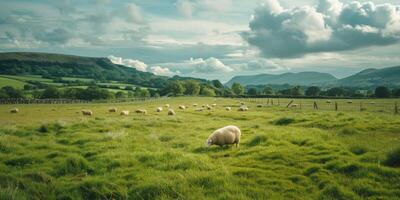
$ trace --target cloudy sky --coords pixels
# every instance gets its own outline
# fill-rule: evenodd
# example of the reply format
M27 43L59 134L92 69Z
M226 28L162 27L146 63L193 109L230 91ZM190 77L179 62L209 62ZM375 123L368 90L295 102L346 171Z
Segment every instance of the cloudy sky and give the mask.
M114 62L141 70L169 76L175 75L190 76L228 81L232 76L265 73L277 73L307 71L329 72L340 78L370 67L379 68L400 65L400 2L396 0L360 0L356 1L340 0L216 0L59 0L0 0L0 51L33 51L70 54L86 56L107 57Z

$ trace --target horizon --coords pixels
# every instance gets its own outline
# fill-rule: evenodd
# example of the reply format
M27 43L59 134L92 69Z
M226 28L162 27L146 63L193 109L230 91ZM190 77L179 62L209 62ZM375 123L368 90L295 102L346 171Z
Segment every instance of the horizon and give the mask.
M107 57L114 63L165 76L175 75L208 79L217 79L225 83L235 76L245 75L294 73L312 71L330 74L339 79L352 75L366 69L373 68L377 69L398 66L400 62L400 44L400 7L398 1L390 0L357 1L353 4L346 0L304 0L294 3L287 0L262 0L247 1L219 0L215 1L205 0L133 1L92 0L78 5L77 0L59 1L55 2L46 0L31 2L20 0L9 2L0 0L2 4L0 18L0 52L40 52L92 57Z

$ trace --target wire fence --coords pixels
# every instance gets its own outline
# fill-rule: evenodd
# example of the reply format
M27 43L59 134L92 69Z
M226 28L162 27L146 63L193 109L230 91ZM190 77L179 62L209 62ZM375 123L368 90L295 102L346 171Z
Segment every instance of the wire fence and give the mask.
M283 107L291 109L312 110L342 111L357 111L361 112L365 111L382 112L391 112L399 115L399 107L400 105L397 100L393 99L381 100L383 99L358 99L354 100L346 99L336 99L332 100L324 99L301 99L279 98L238 98L237 101L257 103L261 106L274 106Z

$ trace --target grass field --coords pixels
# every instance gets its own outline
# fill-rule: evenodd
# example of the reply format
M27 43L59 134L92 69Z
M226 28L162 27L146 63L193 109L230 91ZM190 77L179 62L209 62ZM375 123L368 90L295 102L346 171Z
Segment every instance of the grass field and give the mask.
M251 109L247 112L237 112L238 102L231 99L197 98L170 98L165 100L116 104L29 105L16 105L21 111L17 114L9 114L14 105L0 105L0 199L184 199L400 199L400 115L383 112L317 111L265 106L261 108L254 106L260 102L246 102ZM205 139L216 129L227 125L238 125L242 131L241 147L205 147ZM205 104L217 103L217 107L210 111L195 112L192 103ZM168 103L177 111L177 116L167 116L166 110L157 114L154 109ZM130 110L132 115L126 116L107 112L109 107L116 107L120 110ZM85 117L79 112L83 109L91 109L95 116ZM148 114L144 116L132 112L140 108L148 109ZM189 105L189 109L183 111L176 108L181 104ZM233 111L225 111L224 106L233 106Z
M0 88L7 86L11 86L11 87L19 89L23 89L25 84L28 84L26 83L18 80L12 79L5 77L0 76Z

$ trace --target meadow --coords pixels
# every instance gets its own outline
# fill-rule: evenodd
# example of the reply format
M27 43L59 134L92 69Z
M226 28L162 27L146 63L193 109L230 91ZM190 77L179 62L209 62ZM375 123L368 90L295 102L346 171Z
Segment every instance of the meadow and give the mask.
M0 105L0 199L347 199L400 199L400 115L368 109L362 112L286 108L282 106L271 106L263 102L246 102L250 109L246 112L238 112L239 103L236 99L184 97L154 101L110 104L105 103L37 105ZM239 147L206 147L205 143L208 136L216 129L228 125L237 125L242 131L242 140ZM198 112L191 106L195 104L218 104L213 110ZM168 116L165 109L160 113L155 112L156 108L167 103L178 113L174 116ZM107 112L110 107L131 111L129 117ZM81 109L93 110L94 116L82 116ZM147 109L148 115L133 113L137 109ZM12 107L18 107L20 112L16 114L9 113ZM182 103L188 106L187 110L177 110ZM225 111L224 106L231 106L233 111ZM265 106L257 107L261 103Z

